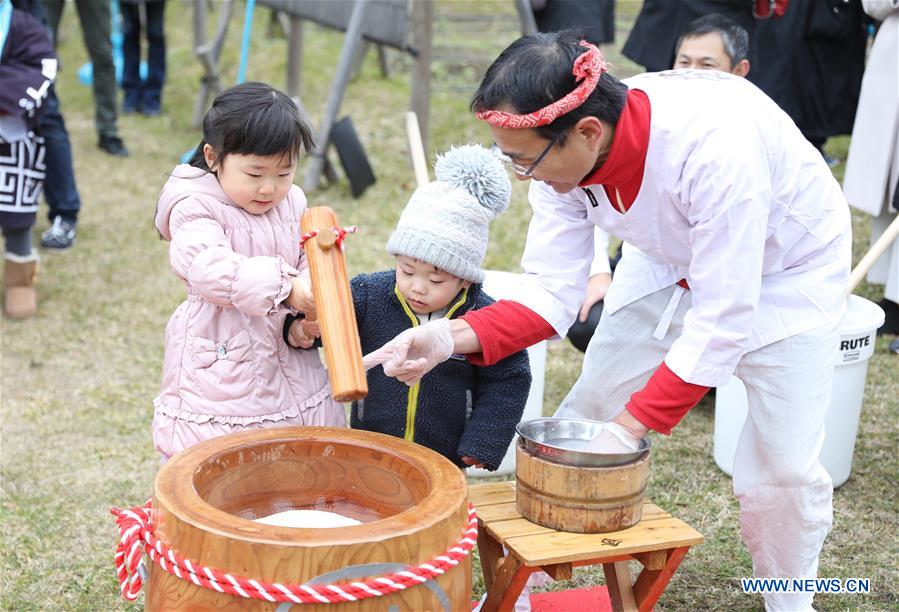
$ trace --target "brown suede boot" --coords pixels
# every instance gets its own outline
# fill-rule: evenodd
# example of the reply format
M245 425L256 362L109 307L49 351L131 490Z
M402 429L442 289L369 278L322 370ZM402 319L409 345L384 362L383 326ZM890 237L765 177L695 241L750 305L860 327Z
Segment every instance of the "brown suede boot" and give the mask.
M14 319L30 318L36 314L37 303L35 285L37 269L37 255L33 254L29 256L21 257L7 253L5 259L5 275L4 279L5 295L5 313L7 317Z

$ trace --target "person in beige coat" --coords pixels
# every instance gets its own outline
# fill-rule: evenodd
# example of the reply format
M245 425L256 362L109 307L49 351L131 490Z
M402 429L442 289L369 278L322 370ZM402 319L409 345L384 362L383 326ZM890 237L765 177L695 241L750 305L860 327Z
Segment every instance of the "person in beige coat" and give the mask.
M865 72L847 160L843 189L850 205L873 216L871 224L872 244L896 217L899 206L897 187L899 180L899 0L863 0L864 11L872 18L882 22L871 48ZM886 322L879 332L899 335L899 241L895 241L868 272L868 281L885 285L884 298L880 303L886 313ZM891 352L899 352L899 338L890 344Z

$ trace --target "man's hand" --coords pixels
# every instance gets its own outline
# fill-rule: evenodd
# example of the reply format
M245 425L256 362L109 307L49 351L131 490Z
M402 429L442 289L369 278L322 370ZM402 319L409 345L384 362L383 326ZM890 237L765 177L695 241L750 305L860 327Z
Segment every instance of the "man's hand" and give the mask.
M585 449L590 452L609 454L616 454L636 452L639 448L640 440L632 435L630 431L617 423L613 422L606 422L600 424L600 433L589 442Z
M363 363L366 370L381 364L386 375L394 377L410 386L416 384L425 374L452 355L454 348L453 338L447 319L440 319L404 331L380 348L363 357Z
M599 273L590 277L587 287L586 296L579 313L578 320L582 323L586 321L593 305L604 299L612 280L612 275L609 273Z

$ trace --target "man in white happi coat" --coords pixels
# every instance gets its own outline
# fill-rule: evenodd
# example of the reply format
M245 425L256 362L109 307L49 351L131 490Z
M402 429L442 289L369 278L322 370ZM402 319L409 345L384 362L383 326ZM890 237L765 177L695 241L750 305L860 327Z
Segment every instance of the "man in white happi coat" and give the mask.
M455 352L477 363L492 363L536 341L565 334L581 306L593 254L595 224L663 264L650 274L617 269L596 334L602 341L593 360L606 362L600 392L584 400L577 412L607 422L593 447L603 452L630 451L650 429L666 435L709 389L723 384L735 373L747 388L749 415L736 450L733 487L740 502L742 531L757 577L812 578L817 574L818 556L832 521L832 482L819 460L831 387L838 323L844 311L851 252L850 218L846 201L824 161L782 110L746 79L718 72L681 70L639 75L622 83L607 73L600 51L569 32L522 37L505 50L488 70L471 105L477 116L490 124L493 139L520 179L532 179L529 195L533 213L522 263L526 278L519 295L451 321L445 320L407 330L364 359L369 367L381 362L386 372L411 385ZM811 610L811 593L768 593L764 600L770 610Z

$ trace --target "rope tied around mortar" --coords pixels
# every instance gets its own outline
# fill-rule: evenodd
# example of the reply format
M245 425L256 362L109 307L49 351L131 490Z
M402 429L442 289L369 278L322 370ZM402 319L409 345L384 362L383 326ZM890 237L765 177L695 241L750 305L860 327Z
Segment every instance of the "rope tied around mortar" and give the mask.
M286 585L279 583L269 583L228 573L185 558L164 544L155 535L150 503L128 509L111 508L121 535L114 559L123 599L135 601L142 587L143 553L163 570L184 580L189 580L198 586L237 596L274 602L309 603L317 604L350 602L385 595L417 585L439 576L456 566L471 552L477 541L477 515L471 503L468 508L468 523L462 532L461 538L443 553L426 562L399 572L355 582L335 584L310 584Z

